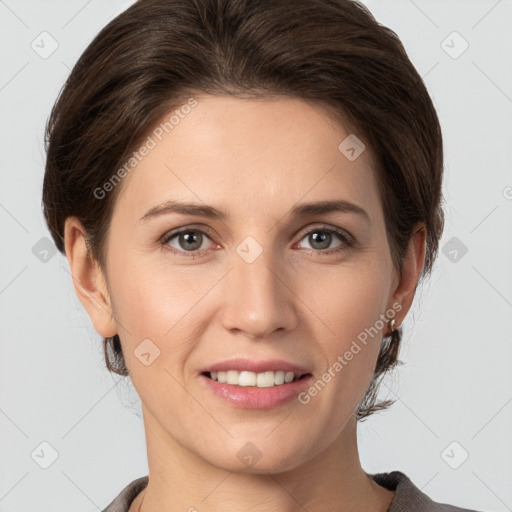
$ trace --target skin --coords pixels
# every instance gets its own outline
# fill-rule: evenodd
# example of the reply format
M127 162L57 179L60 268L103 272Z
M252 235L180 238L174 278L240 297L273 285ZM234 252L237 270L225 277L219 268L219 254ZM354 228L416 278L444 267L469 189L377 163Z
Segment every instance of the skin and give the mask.
M76 291L99 335L107 337L119 333L129 374L142 402L150 478L141 511L233 510L270 511L387 511L395 493L376 484L362 469L358 454L354 412L370 382L383 335L390 335L389 322L306 406L295 399L274 409L254 410L238 408L219 399L201 385L198 375L209 364L236 357L279 358L306 366L317 381L349 348L353 340L396 303L402 308L395 318L398 327L410 308L425 255L425 225L417 224L400 276L392 263L369 145L356 161L349 161L337 148L351 131L318 105L292 98L241 99L232 97L197 95L198 105L123 179L114 211L108 241L105 273L86 253L83 226L70 216L65 223L65 247ZM170 198L211 205L230 214L226 221L173 213L139 222L146 211ZM366 209L370 222L355 213L337 212L292 219L289 212L296 203L342 198ZM158 240L173 229L187 227L208 231L197 241L204 254L191 259L187 244L176 237L166 244L177 252L166 251ZM307 234L326 225L343 229L356 240L352 248L334 236L322 246ZM235 248L250 235L264 250L251 264L239 256ZM133 352L148 337L160 349L160 355L146 367ZM242 464L236 454L249 441L261 452L261 458L252 468ZM143 492L133 502L130 512L138 510Z

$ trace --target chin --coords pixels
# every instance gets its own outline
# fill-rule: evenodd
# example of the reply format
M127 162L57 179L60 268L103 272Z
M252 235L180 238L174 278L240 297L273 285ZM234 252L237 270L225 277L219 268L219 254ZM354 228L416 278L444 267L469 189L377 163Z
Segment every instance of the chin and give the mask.
M274 474L286 472L294 469L304 462L302 450L304 446L290 446L288 450L284 450L276 451L276 444L271 442L269 437L258 442L258 441L237 442L233 439L233 446L228 448L224 445L222 448L222 453L217 456L214 454L208 457L202 457L213 465L227 471L243 474Z

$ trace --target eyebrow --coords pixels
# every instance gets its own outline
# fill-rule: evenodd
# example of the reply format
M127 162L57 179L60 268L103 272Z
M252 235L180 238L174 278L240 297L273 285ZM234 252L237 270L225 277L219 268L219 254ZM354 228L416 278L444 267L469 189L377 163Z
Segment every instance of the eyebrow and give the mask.
M155 217L170 213L175 213L198 216L225 221L229 217L225 211L219 210L211 206L192 203L187 203L175 200L169 200L148 210L141 218L138 222L143 222ZM328 200L316 202L299 204L293 207L290 212L290 215L297 218L334 212L351 213L362 216L369 224L370 218L367 212L361 207L345 200Z

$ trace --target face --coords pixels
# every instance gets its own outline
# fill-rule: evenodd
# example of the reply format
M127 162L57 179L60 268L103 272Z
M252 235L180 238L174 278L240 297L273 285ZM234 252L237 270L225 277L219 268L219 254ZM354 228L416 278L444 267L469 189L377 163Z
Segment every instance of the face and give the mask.
M207 95L195 97L198 103L160 140L151 134L156 144L123 179L112 219L107 246L108 307L112 307L114 320L107 320L106 308L89 309L96 328L104 337L119 332L127 367L143 405L146 436L228 471L244 471L240 453L258 454L261 458L251 472L292 469L323 451L339 437L366 390L373 373L383 334L389 335L389 322L401 303L397 326L409 305L391 260L383 213L369 146L354 161L337 148L352 131L333 120L323 108L298 99L249 100ZM214 382L202 372L218 363L228 370L233 359L249 359L245 369L264 374L265 361L276 360L302 368L300 381L264 388ZM208 207L205 211L187 212L159 208L170 201ZM301 207L329 201L346 208L318 209ZM214 210L224 213L222 217L206 215ZM250 362L264 362L259 368Z

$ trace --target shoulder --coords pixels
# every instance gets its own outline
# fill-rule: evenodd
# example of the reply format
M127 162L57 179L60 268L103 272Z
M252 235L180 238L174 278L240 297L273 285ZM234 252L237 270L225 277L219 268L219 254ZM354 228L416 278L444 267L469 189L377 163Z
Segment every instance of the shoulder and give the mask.
M127 512L131 504L135 498L148 484L148 476L144 476L133 481L124 488L102 512Z
M453 505L440 503L434 501L424 493L403 473L399 471L394 471L387 473L369 474L375 482L389 490L395 490L395 495L387 512L403 512L413 510L416 512L479 512L471 509L460 508Z

